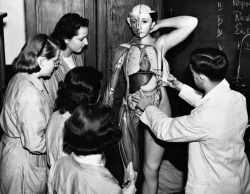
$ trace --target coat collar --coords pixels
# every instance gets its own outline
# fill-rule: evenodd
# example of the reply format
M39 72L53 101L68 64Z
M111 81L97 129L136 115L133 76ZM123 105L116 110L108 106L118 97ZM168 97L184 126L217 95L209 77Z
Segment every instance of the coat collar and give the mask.
M229 83L224 79L216 86L208 93L199 101L198 106L202 105L203 104L208 100L220 94L225 93L225 92L230 90Z
M25 77L38 89L42 91L45 90L44 83L43 84L44 80L42 79L37 78L34 74L22 73L21 74Z

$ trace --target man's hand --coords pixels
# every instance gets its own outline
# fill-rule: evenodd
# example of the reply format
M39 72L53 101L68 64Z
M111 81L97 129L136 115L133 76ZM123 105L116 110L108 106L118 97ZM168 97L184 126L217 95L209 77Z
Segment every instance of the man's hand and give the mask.
M168 79L169 83L168 86L170 86L172 88L176 89L180 91L182 88L184 84L181 82L175 77L171 74L169 74Z
M132 96L134 95L132 94L133 95L129 94L127 99L127 103L131 110L135 111L136 109L136 105L138 104L134 103L133 98L136 95Z
M153 100L148 99L145 95L142 90L139 90L139 96L132 96L133 101L137 103L137 107L141 110L144 111L148 106L153 105Z

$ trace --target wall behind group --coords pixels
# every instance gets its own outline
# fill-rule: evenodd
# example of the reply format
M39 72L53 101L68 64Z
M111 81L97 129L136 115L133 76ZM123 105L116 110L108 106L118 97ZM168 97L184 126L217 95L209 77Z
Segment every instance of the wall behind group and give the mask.
M12 1L6 0L0 0L0 12L4 12L7 13L7 17L4 18L4 34L5 52L5 56L6 64L9 65L12 63L13 59L17 56L25 42L25 21L24 4L24 0L16 0Z

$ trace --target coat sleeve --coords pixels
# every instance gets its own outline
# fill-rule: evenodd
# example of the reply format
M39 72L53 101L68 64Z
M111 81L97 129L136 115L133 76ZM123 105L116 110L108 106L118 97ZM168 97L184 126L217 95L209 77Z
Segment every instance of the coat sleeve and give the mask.
M200 107L193 110L190 115L183 116L181 117L171 118L162 112L157 108L153 106L148 106L140 118L142 122L149 126L149 127L156 136L158 138L165 141L172 142L185 142L198 141L203 139L207 137L208 132L207 131L206 122L204 119L204 111Z
M46 149L45 142L45 130L47 125L47 121L44 109L44 106L46 106L38 92L31 89L27 89L21 94L20 94L15 110L16 108L17 122L17 128L19 132L21 139L22 144L24 148L28 149L31 153L37 153L35 154L45 153Z
M192 106L195 107L197 107L199 102L202 98L203 94L196 90L192 88L187 85L184 84L179 94L179 98L180 97Z

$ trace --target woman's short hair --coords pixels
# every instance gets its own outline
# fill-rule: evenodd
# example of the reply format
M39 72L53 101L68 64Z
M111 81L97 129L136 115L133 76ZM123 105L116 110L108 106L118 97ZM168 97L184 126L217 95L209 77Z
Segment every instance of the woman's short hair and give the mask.
M157 11L153 12L148 14L151 16L152 20L152 22L157 22L158 15Z
M51 36L59 41L61 50L65 50L66 48L65 38L66 39L70 39L75 36L78 35L78 30L82 27L87 27L88 29L89 21L89 20L83 17L76 13L67 13L60 19L56 25L54 30L51 35Z
M192 69L197 73L206 75L211 81L220 81L224 79L226 75L228 69L229 63L226 54L222 51L218 49L214 48L200 48L195 50L191 53L190 60L190 64Z
M120 140L122 135L121 131L115 128L111 121L111 108L101 104L95 105L86 105L88 106L81 105L77 107L70 117L65 123L64 127L64 131L63 148L65 153L69 154L72 152L78 155L83 155L100 154L105 151Z
M71 113L72 112L73 112L76 107L81 104L95 104L99 100L101 87L102 85L102 73L95 69L94 67L90 66L79 66L72 69L67 73L65 78L64 81L59 83L58 96L55 103L55 111L59 109L59 112L63 114L67 111Z
M42 57L46 57L44 58L50 59L54 58L56 56L59 49L59 45L58 41L50 37L49 37L45 34L40 34L40 33L31 37L22 48L20 53L19 54L14 60L12 63L14 71L17 73L18 72L26 72L30 74L41 71L40 70L40 66L37 62L37 58L41 56Z

